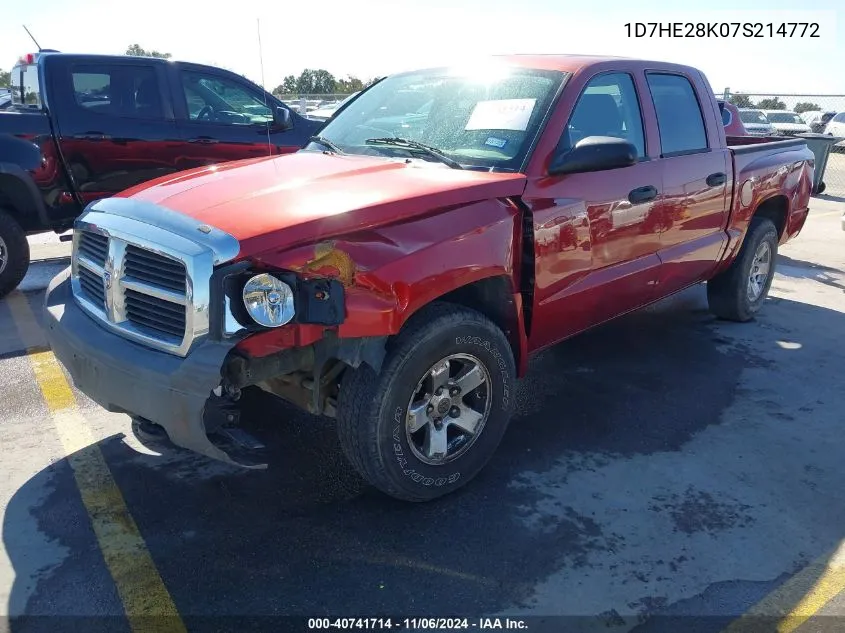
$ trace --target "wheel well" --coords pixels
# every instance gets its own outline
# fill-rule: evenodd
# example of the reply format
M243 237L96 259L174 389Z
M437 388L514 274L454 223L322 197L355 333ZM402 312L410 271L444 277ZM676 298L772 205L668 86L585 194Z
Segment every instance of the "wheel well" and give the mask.
M781 237L785 229L789 205L787 197L782 195L778 195L768 199L761 203L754 212L753 217L764 217L769 219L774 223L779 237Z
M0 174L0 209L5 210L14 217L24 230L28 230L37 226L37 216L34 212L28 190L24 184L14 176Z
M458 288L438 298L437 301L452 303L476 310L487 317L504 332L511 345L515 361L519 364L519 334L516 330L519 326L516 306L513 300L513 288L510 278L503 276L496 276L483 279Z

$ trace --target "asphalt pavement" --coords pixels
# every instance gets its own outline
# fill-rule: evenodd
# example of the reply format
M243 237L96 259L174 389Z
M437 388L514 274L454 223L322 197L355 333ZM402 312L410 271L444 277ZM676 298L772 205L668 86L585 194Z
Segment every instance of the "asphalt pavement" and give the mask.
M412 506L384 497L361 481L343 460L332 420L308 417L257 392L246 395L245 427L267 444L272 466L267 471L244 471L165 446L144 446L132 435L126 416L105 412L66 384L45 346L38 324L44 281L66 263L36 264L20 292L0 303L0 387L3 398L0 491L3 513L0 558L0 610L10 631L150 631L127 615L174 610L165 630L305 630L304 622L280 620L279 616L338 617L469 617L470 628L480 628L479 616L511 618L533 631L686 632L773 630L804 632L843 629L845 576L845 523L841 377L845 347L845 234L839 226L845 199L816 199L807 226L797 240L782 249L770 297L758 319L746 324L719 322L707 312L703 285L557 346L535 358L518 391L518 412L495 458L476 480L454 495L432 503Z

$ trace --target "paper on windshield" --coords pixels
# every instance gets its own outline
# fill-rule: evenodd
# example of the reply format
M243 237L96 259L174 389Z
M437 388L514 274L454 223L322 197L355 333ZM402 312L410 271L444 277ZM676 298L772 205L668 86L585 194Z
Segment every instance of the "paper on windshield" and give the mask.
M536 99L528 98L526 99L512 99L481 101L477 103L465 127L466 131L477 130L502 130L525 131L536 103Z

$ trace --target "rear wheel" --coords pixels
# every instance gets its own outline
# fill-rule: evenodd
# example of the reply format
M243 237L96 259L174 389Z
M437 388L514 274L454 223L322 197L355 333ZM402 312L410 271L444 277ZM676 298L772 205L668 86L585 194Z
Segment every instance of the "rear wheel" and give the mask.
M345 454L361 475L377 488L395 498L411 501L426 501L452 492L473 479L493 455L507 427L512 412L515 369L511 348L501 330L484 316L472 310L448 304L434 304L414 317L395 340L378 374L366 364L347 371L341 385L338 412L338 434Z
M724 319L743 322L751 319L760 309L768 293L774 277L778 245L778 235L774 223L768 218L758 217L753 219L739 253L729 268L708 282L707 289L709 308L717 316Z
M0 208L0 298L6 295L17 287L25 276L29 265L30 257L29 244L23 231L18 223L9 213Z

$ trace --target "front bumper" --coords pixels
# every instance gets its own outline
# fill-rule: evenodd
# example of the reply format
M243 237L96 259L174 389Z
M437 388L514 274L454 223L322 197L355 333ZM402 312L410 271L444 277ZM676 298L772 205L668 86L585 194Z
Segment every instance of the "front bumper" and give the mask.
M162 426L174 444L218 460L243 466L264 467L236 461L209 439L204 421L211 391L221 384L221 368L228 353L237 341L204 341L184 358L144 347L108 331L83 312L72 298L69 268L53 280L48 288L44 309L48 341L56 357L66 368L80 391L108 410L127 413L132 416L144 418Z

